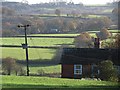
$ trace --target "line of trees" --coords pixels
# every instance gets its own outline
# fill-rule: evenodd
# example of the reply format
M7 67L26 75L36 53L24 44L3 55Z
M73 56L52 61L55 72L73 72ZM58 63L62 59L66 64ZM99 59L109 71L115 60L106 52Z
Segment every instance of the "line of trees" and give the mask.
M3 8L2 15L3 13L2 24L2 28L3 36L12 35L22 34L25 32L22 30L18 30L17 25L20 24L30 24L31 26L31 28L29 28L28 33L28 34L45 33L52 33L53 28L54 29L57 29L57 32L55 33L63 33L74 32L72 33L78 32L82 32L88 30L94 30L98 29L97 30L102 28L103 27L109 27L112 23L111 19L107 17L96 18L90 19L79 19L73 18L69 19L60 17L60 16L61 12L59 9L57 9L55 10L55 14L59 16L59 17L53 18L40 18L37 16L24 16L16 15L15 11L11 9L5 8Z

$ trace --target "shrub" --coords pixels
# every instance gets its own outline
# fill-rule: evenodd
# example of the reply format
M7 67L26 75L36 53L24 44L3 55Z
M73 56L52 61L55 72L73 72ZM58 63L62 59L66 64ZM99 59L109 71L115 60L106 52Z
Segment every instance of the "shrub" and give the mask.
M100 76L101 80L112 81L118 81L118 76L117 69L114 68L112 61L108 60L104 61L103 61L99 64L100 72Z
M24 70L22 65L18 64L17 63L14 70L16 75L18 75L22 76L26 74L26 71Z
M11 75L11 73L15 73L17 75L25 75L25 70L24 72L23 66L17 63L16 64L16 59L8 57L6 59L5 57L2 61L2 66L3 74Z
M15 69L16 61L15 59L8 57L6 59L5 57L2 61L2 69L4 72L5 73L8 75L11 75L11 72Z

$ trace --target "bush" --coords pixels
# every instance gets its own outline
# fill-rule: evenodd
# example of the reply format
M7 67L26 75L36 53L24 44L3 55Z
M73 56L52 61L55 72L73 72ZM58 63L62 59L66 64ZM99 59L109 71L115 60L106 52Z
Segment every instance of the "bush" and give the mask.
M2 61L2 69L4 72L5 73L8 75L11 75L11 72L15 69L16 61L15 59L8 57L6 59L5 57Z
M3 74L12 75L10 74L15 73L17 75L25 75L25 70L24 72L23 66L17 63L16 64L16 59L8 57L3 59L2 60L2 68Z
M103 61L99 64L100 72L100 76L101 80L112 81L118 81L118 76L117 69L114 68L112 61L108 60L104 61Z
M17 63L14 70L16 74L17 75L18 75L22 76L26 74L26 71L24 70L22 65L18 64Z

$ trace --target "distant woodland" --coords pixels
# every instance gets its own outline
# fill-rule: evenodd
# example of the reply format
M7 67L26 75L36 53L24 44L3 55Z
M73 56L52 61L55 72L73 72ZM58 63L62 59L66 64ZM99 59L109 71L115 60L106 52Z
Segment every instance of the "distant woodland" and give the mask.
M119 8L116 7L117 3L109 3L103 6L86 6L81 3L80 4L68 3L67 4L65 3L66 2L57 4L51 3L43 3L30 5L26 3L10 2L3 2L1 7L0 12L2 15L2 35L4 36L8 36L24 34L24 30L21 28L16 27L19 25L28 24L29 24L32 26L28 28L27 33L30 34L49 33L78 33L86 31L100 30L102 28L108 28L113 25L117 25L117 17L119 9Z

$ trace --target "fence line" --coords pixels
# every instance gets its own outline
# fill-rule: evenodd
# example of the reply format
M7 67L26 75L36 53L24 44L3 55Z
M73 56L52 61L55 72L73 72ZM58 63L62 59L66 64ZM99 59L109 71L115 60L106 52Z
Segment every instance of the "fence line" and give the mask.
M26 36L29 38L75 38L77 36ZM4 37L5 36L1 37L0 38L15 38L13 37L20 38L24 38L24 36L6 36Z
M55 49L59 49L61 47L59 46L28 46L28 48L44 48ZM8 47L13 48L23 48L21 44L21 46L19 45L0 45L0 47L3 47L10 48Z

